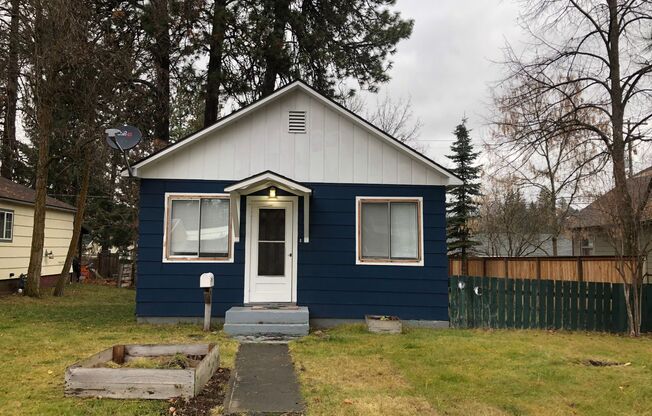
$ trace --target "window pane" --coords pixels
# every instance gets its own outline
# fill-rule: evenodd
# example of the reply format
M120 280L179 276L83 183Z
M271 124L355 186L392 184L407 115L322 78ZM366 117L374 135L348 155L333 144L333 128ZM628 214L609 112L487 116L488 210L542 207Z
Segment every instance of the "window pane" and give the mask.
M285 242L258 242L258 276L284 276L285 254Z
M200 241L200 257L224 257L228 256L229 232L229 199L207 198L201 200Z
M5 239L6 233L6 212L0 212L0 232L2 233L0 236L1 238Z
M6 213L5 216L5 223L4 227L5 231L4 235L6 239L12 239L13 223L13 213Z
M389 216L387 203L362 203L361 210L361 221L362 225L361 236L362 257L366 258L389 258Z
M169 238L170 254L176 256L184 255L197 256L199 245L198 236L199 238L199 200L171 200L170 234Z
M391 258L415 259L418 258L418 232L417 209L417 203L392 202L391 205Z
M259 241L285 241L285 209L259 209Z

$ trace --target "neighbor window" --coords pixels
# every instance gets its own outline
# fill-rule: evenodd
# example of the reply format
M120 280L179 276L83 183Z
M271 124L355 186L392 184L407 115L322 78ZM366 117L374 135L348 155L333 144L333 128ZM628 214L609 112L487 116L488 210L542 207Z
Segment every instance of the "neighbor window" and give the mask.
M165 254L166 260L223 261L230 259L231 249L230 207L228 195L178 195L174 194L167 197L166 215L167 219L165 245Z
M359 263L399 263L420 264L422 260L422 225L421 200L412 198L358 198L358 210L357 226L358 237L357 258Z
M4 210L0 210L0 241L12 241L13 235L13 231L14 215L13 211Z

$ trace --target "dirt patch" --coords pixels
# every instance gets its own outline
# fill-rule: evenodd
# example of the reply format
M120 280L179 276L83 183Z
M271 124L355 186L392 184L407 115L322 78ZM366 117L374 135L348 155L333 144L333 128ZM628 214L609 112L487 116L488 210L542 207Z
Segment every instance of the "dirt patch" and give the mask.
M605 361L592 359L588 359L581 362L581 363L587 366L602 367L623 366L629 366L632 364L629 362L621 362Z
M185 355L180 353L170 356L137 357L123 363L119 364L113 361L108 361L100 365L101 367L112 368L131 368L154 369L180 369L195 368L205 356L203 355Z
M225 396L225 391L229 380L230 370L226 368L219 368L213 376L207 383L202 391L196 396L188 400L180 399L169 399L169 405L168 414L175 416L211 415L211 409L220 408L223 404ZM215 414L222 414L218 410Z

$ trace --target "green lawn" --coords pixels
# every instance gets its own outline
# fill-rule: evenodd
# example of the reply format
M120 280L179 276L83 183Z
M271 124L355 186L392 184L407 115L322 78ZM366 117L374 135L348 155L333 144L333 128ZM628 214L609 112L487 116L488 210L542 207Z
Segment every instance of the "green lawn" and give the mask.
M134 291L94 285L78 285L67 289L65 298L45 297L41 299L33 299L15 296L0 298L0 411L2 415L20 414L51 415L160 415L168 407L164 401L111 400L63 398L63 382L64 370L68 365L117 343L217 342L221 349L222 366L232 366L237 344L223 336L221 332L205 335L198 325L169 326L136 324L134 316Z
M606 414L652 414L652 338L632 339L613 335L535 331L409 330L403 335L371 335L355 324L317 333L290 344L310 415L404 415L451 414L455 415L530 414ZM81 414L114 415L143 415L164 413L168 403L160 401L134 401L63 398L63 374L66 366L116 343L218 342L222 353L222 365L232 367L236 344L219 332L205 336L197 325L162 326L136 324L134 317L134 291L85 284L71 287L64 298L47 297L37 300L14 296L0 299L0 414L76 415ZM631 363L626 366L594 367L584 364L587 359Z
M412 329L401 335L374 335L367 333L361 324L313 334L291 345L310 413L318 415L425 415L435 414L458 415L567 415L572 414L595 415L639 415L652 414L652 338L632 339L615 335L526 330L518 331L446 330ZM588 359L632 364L623 366L595 367L585 364Z

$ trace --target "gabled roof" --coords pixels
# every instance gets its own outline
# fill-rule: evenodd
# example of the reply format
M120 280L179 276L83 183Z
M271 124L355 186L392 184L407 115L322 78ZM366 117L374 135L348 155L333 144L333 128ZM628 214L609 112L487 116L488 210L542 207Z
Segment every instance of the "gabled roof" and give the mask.
M260 107L289 93L296 90L301 90L338 113L365 127L370 130L383 140L403 152L420 161L430 168L447 178L449 185L458 185L462 183L452 172L421 153L383 131L374 125L311 87L301 80L297 80L278 89L271 94L248 105L222 118L212 125L204 128L183 138L172 144L140 160L132 165L133 174L138 177L138 170L151 163L167 156L208 135L229 125ZM126 176L128 171L124 170L121 175Z
M295 193L300 193L304 195L308 195L312 193L311 189L295 181L284 176L268 170L244 179L225 188L224 192L254 192L260 188L264 188L277 184L285 188L289 191Z
M8 179L0 177L0 200L2 200L24 204L34 205L36 194L35 190L16 183ZM46 197L46 207L53 209L65 210L66 211L76 211L75 207L51 197Z
M576 229L596 227L613 224L616 213L616 194L613 189L598 197L597 199L573 216L570 221L570 229ZM646 189L652 179L652 166L629 178L626 185L634 206L638 206L641 202L645 194ZM648 221L652 220L652 204L649 197L643 210L642 221Z

